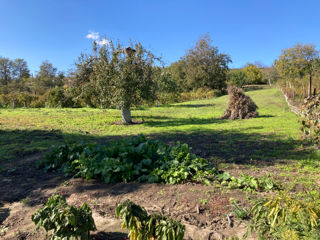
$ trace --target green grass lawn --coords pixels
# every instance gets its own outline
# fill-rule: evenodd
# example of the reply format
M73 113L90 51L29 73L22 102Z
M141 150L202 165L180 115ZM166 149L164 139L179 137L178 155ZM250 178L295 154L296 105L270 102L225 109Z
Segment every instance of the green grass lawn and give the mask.
M127 135L133 135L142 133L153 138L159 138L168 143L176 141L186 142L192 146L194 152L204 157L217 159L224 162L247 163L271 163L276 160L293 159L308 159L312 154L310 148L303 147L300 136L298 117L290 112L279 90L275 89L265 89L246 92L253 99L259 107L259 118L244 120L219 120L227 106L228 96L224 96L217 98L193 101L158 107L137 108L132 111L133 119L144 123L126 126L114 124L121 120L120 110L111 109L105 110L85 108L77 109L51 109L47 108L39 109L0 109L0 160L10 160L32 153L47 149L52 145L68 141L75 142L81 140L105 141Z

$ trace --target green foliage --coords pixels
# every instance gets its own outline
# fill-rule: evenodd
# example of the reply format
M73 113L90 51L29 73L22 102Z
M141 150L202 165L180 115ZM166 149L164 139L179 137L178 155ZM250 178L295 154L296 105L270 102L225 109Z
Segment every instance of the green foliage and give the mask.
M45 171L57 169L61 169L67 174L71 174L88 179L100 179L106 182L127 182L131 181L146 182L162 182L174 184L192 181L202 182L206 184L210 184L209 180L217 173L217 169L213 167L211 163L205 159L198 157L190 152L190 148L185 144L178 143L174 146L169 146L157 140L148 140L142 135L135 137L131 137L118 141L113 142L105 146L93 144L91 145L77 144L60 146L54 149L47 155L45 160L39 162L39 167L44 167Z
M182 62L184 63L185 79L185 83L188 89L191 90L201 88L217 89L220 90L224 88L226 84L226 77L228 69L228 65L231 61L230 57L225 54L219 53L218 47L212 46L212 41L208 33L197 40L196 46L188 50L184 57L183 55Z
M126 111L130 112L130 107L142 104L145 101L150 101L154 100L155 94L154 95L155 85L153 75L153 69L156 59L152 53L144 48L141 43L137 43L133 44L129 47L124 48L120 43L114 45L112 41L108 44L98 49L96 44L94 42L94 56L90 56L88 60L92 66L92 72L89 72L90 87L89 89L91 93L88 95L95 96L95 100L100 103L101 108L105 106L115 106L124 110L123 114L123 123L131 123L131 116L124 113ZM88 71L83 70L78 72L81 73L88 74ZM84 92L88 90L88 88L83 88Z
M256 65L252 64L248 64L243 68L244 74L245 72L246 79L248 84L259 84L264 83L263 80L263 76L262 72Z
M65 100L64 92L63 88L56 87L48 91L47 100L47 106L50 107L63 107L66 105L64 104Z
M277 195L269 197L270 198L256 200L254 205L251 210L252 217L251 221L251 225L248 231L248 235L252 230L257 231L259 235L259 239L280 239L284 240L295 239L319 239L320 235L320 204L319 198L315 199L307 199L301 200L294 198L286 193L282 192Z
M303 133L303 137L307 139L309 139L320 145L320 94L317 95L306 99L305 99L304 103L302 106L302 117L300 120L302 127L301 125L301 130Z
M280 76L286 78L291 77L301 77L313 70L313 60L317 58L319 53L320 52L315 49L315 45L311 44L297 44L291 48L283 49L281 54L278 60L275 60L275 67L279 72Z
M165 239L170 240L182 240L184 235L185 227L183 224L178 221L172 219L161 214L156 214L148 215L145 209L129 200L126 200L118 205L116 209L116 214L117 218L121 218L122 222L122 228L127 228L129 231L129 236L130 240L148 240L146 239L155 240Z
M275 67L279 73L280 77L285 80L286 86L288 86L294 91L300 93L301 96L306 96L306 86L309 85L308 94L309 98L312 94L312 85L319 87L319 73L317 77L315 73L319 72L320 61L319 56L319 51L315 49L315 44L298 44L290 48L283 49L281 54L278 59L274 63ZM314 77L316 81L312 82Z
M256 178L250 175L246 174L241 174L239 178L237 178L233 176L228 179L227 177L224 177L225 180L222 181L222 184L226 185L230 188L236 189L237 188L242 189L245 191L251 192L256 191L263 191L280 190L282 187L276 183L269 177L266 176L262 178Z
M227 77L229 84L238 87L242 88L241 87L247 84L246 74L241 70L237 71L230 71L227 76Z
M235 202L232 203L234 208L233 212L238 219L242 220L246 220L250 218L250 213L247 209L247 208L243 207L245 208L240 208L240 206Z
M176 102L179 98L179 96L182 90L180 85L178 83L173 77L171 73L168 69L158 67L154 67L153 70L153 77L155 81L156 85L156 90L157 100L161 103L166 104L164 103Z
M82 240L89 240L90 232L96 230L95 224L93 219L91 210L85 202L81 207L77 207L71 206L66 203L66 199L62 196L58 194L53 194L48 200L45 205L32 215L32 220L36 225L37 229L43 227L47 232L53 230L51 238L53 240L75 240L80 238Z
M216 89L214 90L206 88L198 88L197 90L186 92L182 92L179 97L178 99L180 102L191 101L189 100L210 99L216 97L218 97L223 95L226 93L225 90L218 90Z

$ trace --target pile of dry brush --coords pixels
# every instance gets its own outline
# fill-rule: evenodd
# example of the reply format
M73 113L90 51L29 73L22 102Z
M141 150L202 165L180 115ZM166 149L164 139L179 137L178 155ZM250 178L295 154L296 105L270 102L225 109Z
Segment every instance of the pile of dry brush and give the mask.
M256 117L258 116L258 112L256 110L258 109L257 105L253 102L251 98L247 96L243 93L242 89L233 86L229 86L227 90L228 90L229 98L229 103L228 107L225 111L221 119L232 119L230 120L239 119L247 119L251 118Z

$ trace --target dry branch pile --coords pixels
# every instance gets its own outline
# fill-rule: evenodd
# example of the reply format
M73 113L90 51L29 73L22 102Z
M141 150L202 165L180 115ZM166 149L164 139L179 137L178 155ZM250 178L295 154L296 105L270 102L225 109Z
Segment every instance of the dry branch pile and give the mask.
M228 107L225 111L221 119L232 119L230 120L239 119L246 119L256 117L258 116L258 112L256 111L258 107L257 106L252 100L251 98L247 96L243 93L242 89L233 86L229 86L228 89L229 99L229 103Z

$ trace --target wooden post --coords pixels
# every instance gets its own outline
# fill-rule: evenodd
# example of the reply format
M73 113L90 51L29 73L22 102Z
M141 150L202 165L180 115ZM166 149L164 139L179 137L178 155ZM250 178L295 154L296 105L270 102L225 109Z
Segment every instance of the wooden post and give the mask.
M310 70L309 75L309 86L308 97L311 97L312 89L312 73Z

